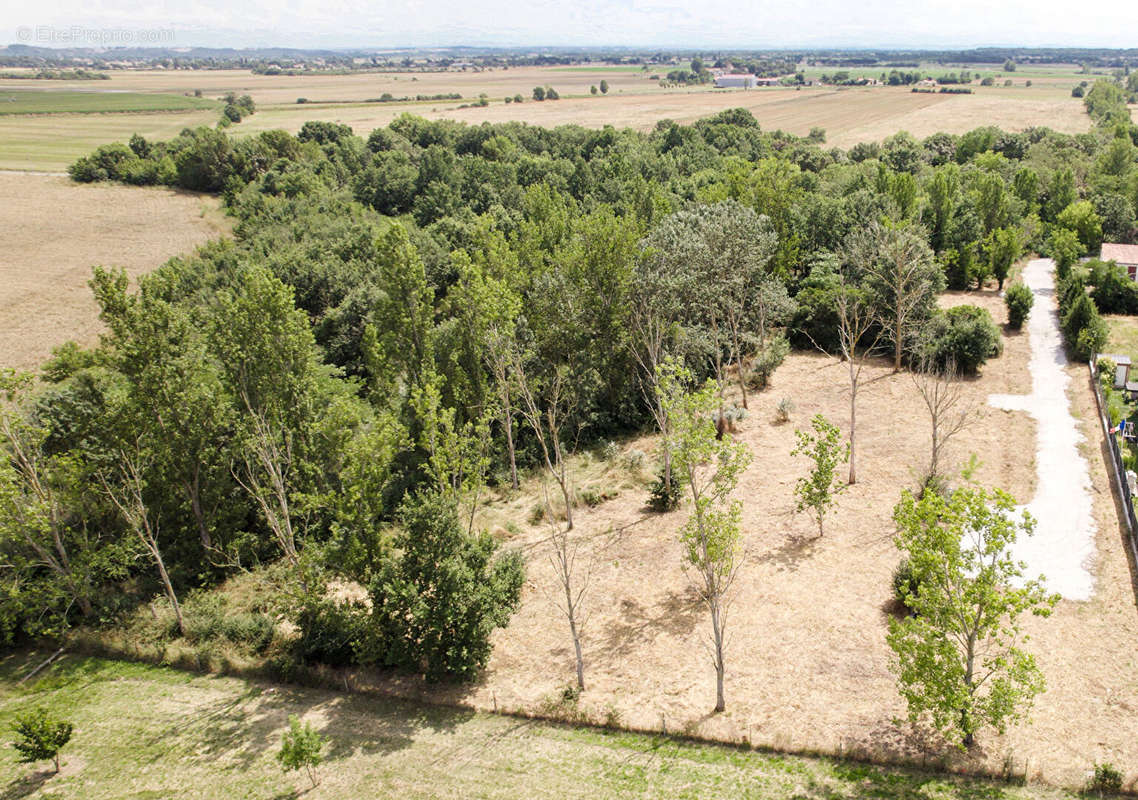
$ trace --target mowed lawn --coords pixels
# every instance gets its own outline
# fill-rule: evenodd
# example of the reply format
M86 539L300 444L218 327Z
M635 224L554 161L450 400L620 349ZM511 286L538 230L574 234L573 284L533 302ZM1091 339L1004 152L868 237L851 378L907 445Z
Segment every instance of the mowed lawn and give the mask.
M1048 800L1074 796L1047 787L1015 785L825 759L800 758L644 735L572 727L374 697L281 686L234 678L198 676L159 667L66 655L21 686L17 681L47 657L45 652L21 652L0 657L0 728L6 735L17 714L40 705L74 723L74 736L63 752L61 774L53 775L48 764L19 765L11 748L0 747L0 798L219 798L444 798L890 798ZM301 773L284 774L274 758L290 713L310 722L329 740L314 790Z
M212 99L174 94L160 94L97 90L89 91L0 89L0 115L37 114L77 114L196 110L219 107L219 102Z

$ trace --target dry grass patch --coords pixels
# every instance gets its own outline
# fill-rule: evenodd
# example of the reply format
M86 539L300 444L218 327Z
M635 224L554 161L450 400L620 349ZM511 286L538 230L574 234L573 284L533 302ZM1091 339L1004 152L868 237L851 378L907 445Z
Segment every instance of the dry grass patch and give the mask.
M97 307L87 283L94 265L123 267L132 278L157 267L171 257L182 254L230 229L216 198L167 189L130 187L110 184L78 185L63 177L0 173L0 228L7 234L0 264L0 367L37 369L56 346L73 339L87 345L95 343L100 326Z

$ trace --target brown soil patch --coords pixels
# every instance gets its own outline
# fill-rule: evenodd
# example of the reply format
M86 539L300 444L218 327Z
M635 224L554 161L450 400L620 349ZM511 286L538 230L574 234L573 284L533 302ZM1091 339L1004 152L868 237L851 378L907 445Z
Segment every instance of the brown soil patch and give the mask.
M73 339L87 345L95 343L100 327L97 308L88 283L93 265L123 267L132 279L228 230L228 221L222 216L216 198L167 189L131 187L107 184L79 185L64 177L0 173L0 228L6 232L5 248L0 254L0 368L37 369L56 346Z

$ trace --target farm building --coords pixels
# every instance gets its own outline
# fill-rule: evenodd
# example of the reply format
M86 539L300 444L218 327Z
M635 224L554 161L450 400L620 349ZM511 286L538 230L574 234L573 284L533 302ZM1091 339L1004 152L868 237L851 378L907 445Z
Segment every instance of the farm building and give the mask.
M1138 245L1113 243L1103 243L1100 257L1102 261L1114 261L1119 265L1125 268L1129 277L1133 280L1138 280Z
M750 74L724 74L715 77L715 88L754 88L757 84L757 80L755 76Z

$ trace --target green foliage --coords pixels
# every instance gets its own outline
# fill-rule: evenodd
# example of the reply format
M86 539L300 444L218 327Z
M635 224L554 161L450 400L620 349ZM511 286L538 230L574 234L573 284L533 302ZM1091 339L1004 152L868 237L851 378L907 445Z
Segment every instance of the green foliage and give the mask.
M22 763L33 763L49 759L54 762L55 772L60 771L59 752L71 739L73 728L71 723L54 718L44 708L36 708L25 713L17 715L12 728L17 738L12 744L18 753L17 762Z
M1087 263L1090 274L1089 282L1094 286L1090 296L1100 313L1138 315L1138 284L1129 278L1125 269L1113 262L1106 263L1096 260Z
M472 679L485 666L490 654L490 636L494 629L505 626L519 601L524 574L522 555L512 551L495 558L499 546L488 533L468 534L460 526L453 500L437 493L420 495L405 502L400 512L400 526L392 540L392 554L379 564L369 587L372 604L373 639L369 643L368 660L420 672L433 681L448 678Z
M1093 205L1088 201L1079 201L1068 205L1058 216L1055 223L1059 226L1075 232L1082 247L1082 252L1086 253L1098 250L1102 243L1103 237L1102 222L1095 210Z
M1013 329L1019 330L1029 315L1034 303L1034 294L1025 284L1019 283L1009 288L1005 294L1005 304L1007 308L1009 326Z
M1057 277L1061 280L1066 278L1071 268L1078 259L1082 251L1078 235L1072 230L1060 227L1053 230L1048 241L1048 249L1051 257L1055 260Z
M788 340L783 335L778 335L761 346L752 359L748 376L748 382L751 387L759 390L766 389L774 372L782 363L789 353L790 347Z
M1082 361L1088 361L1105 346L1109 333L1108 328L1091 298L1080 290L1078 296L1070 304L1065 313L1061 302L1061 328L1072 356Z
M314 788L317 784L316 768L324 761L322 753L327 744L326 739L317 732L309 722L301 723L298 717L294 714L288 718L289 729L282 736L281 747L275 757L285 772L295 771L304 768Z
M674 473L670 476L670 480L666 478L663 467L649 487L649 498L648 505L651 510L658 513L664 513L675 510L679 506L683 493L683 486L679 475Z
M824 519L840 493L846 489L836 474L838 466L849 461L850 449L848 443L842 443L840 429L828 421L819 413L811 419L813 433L799 430L795 431L797 442L791 456L804 455L812 460L812 469L807 475L798 479L795 486L796 510L800 513L808 511L815 517L818 526L819 536L823 535Z
M920 584L913 571L912 565L908 559L903 559L894 570L892 577L892 587L894 598L898 604L907 609L910 605L910 598L914 597L919 594Z
M1101 763L1095 762L1092 775L1088 779L1086 789L1087 793L1108 794L1117 794L1121 792L1124 778L1123 773L1110 762Z
M891 620L887 640L895 655L898 686L914 722L926 715L951 742L968 747L981 727L993 726L1002 734L1008 725L1023 718L1034 697L1044 689L1043 677L1034 659L1021 645L1029 638L1021 632L1019 617L1024 613L1047 617L1059 597L1045 593L1041 578L1022 581L1022 566L1010 554L1018 537L1031 535L1035 524L1029 515L1016 511L1014 500L1004 492L964 487L947 496L926 491L918 502L907 490L893 513L899 530L895 542L910 562L911 578L919 584L919 592L906 594L906 602L915 614L902 620Z
M987 359L997 356L1003 350L1000 333L987 310L977 306L963 305L936 312L926 327L920 349L923 359L942 371L951 363L956 365L957 369L966 374L974 374Z

